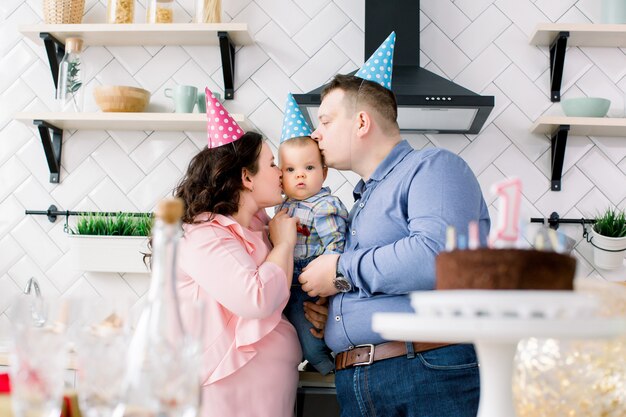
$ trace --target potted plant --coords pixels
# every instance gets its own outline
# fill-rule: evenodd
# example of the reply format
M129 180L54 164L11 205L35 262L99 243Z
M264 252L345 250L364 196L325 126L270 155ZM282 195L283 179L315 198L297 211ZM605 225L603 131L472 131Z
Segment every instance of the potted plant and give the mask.
M151 214L136 215L125 213L110 215L92 213L81 216L69 234L71 251L76 269L106 272L128 272L145 273L150 272L143 259L148 249L147 245L151 230L153 219Z
M595 218L595 222L592 228L592 239L590 241L594 248L594 262L597 267L603 269L616 269L622 267L626 248L626 215L624 210L609 207Z

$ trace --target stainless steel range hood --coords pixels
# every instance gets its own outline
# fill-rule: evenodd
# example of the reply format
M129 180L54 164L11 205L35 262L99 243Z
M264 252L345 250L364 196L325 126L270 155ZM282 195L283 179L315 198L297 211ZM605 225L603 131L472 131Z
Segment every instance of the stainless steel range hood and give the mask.
M419 27L419 0L396 0L392 3L386 0L365 0L365 57L369 57L392 31L396 31L397 38L395 46L392 82L392 90L396 96L398 104L398 122L402 132L436 133L457 133L478 134L494 106L494 96L482 96L456 84L419 66ZM294 94L295 99L312 126L317 126L317 111L321 102L320 95L324 85L306 94Z

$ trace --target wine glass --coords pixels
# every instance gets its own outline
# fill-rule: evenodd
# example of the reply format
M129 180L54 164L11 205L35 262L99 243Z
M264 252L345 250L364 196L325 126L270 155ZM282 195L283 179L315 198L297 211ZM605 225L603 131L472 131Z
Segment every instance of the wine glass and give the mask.
M113 300L101 298L81 300L80 311L80 321L72 335L76 356L76 364L78 372L77 385L77 394L82 414L86 417L110 417L115 407L120 401L121 385L125 367L125 354L127 350L132 326L131 305L130 300Z
M9 310L8 315L12 323L12 345L10 353L11 399L15 417L58 417L61 411L64 382L64 372L67 365L67 344L66 333L70 323L72 302L65 299L47 299L39 297L21 297L15 301Z

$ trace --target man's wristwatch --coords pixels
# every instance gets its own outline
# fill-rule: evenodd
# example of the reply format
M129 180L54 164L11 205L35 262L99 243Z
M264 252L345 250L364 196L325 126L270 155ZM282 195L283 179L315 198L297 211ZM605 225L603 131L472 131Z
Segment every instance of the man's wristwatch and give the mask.
M334 287L340 292L344 292L342 293L348 292L352 290L352 285L344 276L338 269L338 264L337 266L336 275L333 281Z

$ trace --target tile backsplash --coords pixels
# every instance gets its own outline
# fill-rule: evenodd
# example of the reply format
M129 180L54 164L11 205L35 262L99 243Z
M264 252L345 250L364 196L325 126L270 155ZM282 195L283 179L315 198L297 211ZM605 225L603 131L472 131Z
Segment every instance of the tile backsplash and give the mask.
M43 216L25 216L24 210L44 210L53 203L62 210L147 211L172 190L193 154L206 142L202 132L87 131L65 132L60 184L50 184L42 146L34 128L11 119L14 112L52 110L54 90L43 45L31 43L17 31L18 25L42 22L41 0L3 0L0 6L0 220L0 313L4 312L12 295L19 294L30 276L37 277L46 295L144 297L148 279L136 274L95 273L71 270L68 260L68 243L63 230L63 218L52 224ZM557 210L562 217L587 217L609 204L626 207L626 137L569 137L565 161L562 192L550 192L550 144L547 138L529 133L530 126L541 114L561 114L560 105L549 101L549 54L547 48L528 45L529 36L538 22L597 22L600 15L600 2L588 0L421 0L421 65L477 92L496 96L496 107L479 135L405 135L415 148L441 146L464 156L478 177L493 215L497 212L488 185L508 176L520 176L524 183L523 211L526 217L544 217ZM230 112L244 113L252 124L277 146L281 126L283 105L287 92L305 92L324 83L335 73L353 71L363 63L364 0L223 0L223 21L246 22L256 43L237 49L235 100L225 103ZM83 51L86 64L86 111L97 111L90 89L99 84L139 85L153 93L148 111L173 111L171 100L165 97L162 90L177 84L205 85L223 94L219 47L198 46L134 47L92 46ZM567 52L563 82L563 97L582 95L609 97L612 101L610 116L623 117L626 86L626 56L621 48L571 48ZM625 272L608 273L593 270L591 247L583 241L580 226L562 226L561 230L577 240L578 275L612 279L626 279ZM357 176L331 170L327 182L349 208L352 203L351 192ZM105 21L106 1L87 0L83 23L100 23ZM175 22L191 22L193 0L176 0ZM136 22L145 20L145 0L137 0ZM0 314L0 339L7 329L7 317Z

